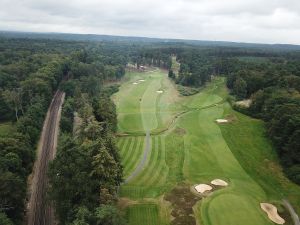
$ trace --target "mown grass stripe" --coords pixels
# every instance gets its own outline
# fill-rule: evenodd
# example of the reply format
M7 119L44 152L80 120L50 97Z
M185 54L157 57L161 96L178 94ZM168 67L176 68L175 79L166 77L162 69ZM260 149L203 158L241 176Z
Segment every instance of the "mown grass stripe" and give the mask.
M139 175L137 175L131 183L135 185L140 185L141 183L141 181L145 175L146 171L147 173L148 168L151 163L152 160L153 162L154 153L153 149L154 143L154 137L151 137L150 140L150 152L148 153L148 157L142 170L141 170ZM145 148L146 141L144 141L143 149L144 148Z
M123 163L125 167L126 170L128 159L130 158L132 150L133 150L133 146L136 144L135 137L132 137L130 141L130 145L128 145L128 146L125 153L123 157Z
M158 153L157 161L154 166L153 171L149 172L153 175L149 181L149 185L154 186L158 186L164 183L164 179L166 176L166 172L165 174L166 167L163 149L161 143L161 138L159 135L156 147L157 148L156 150Z
M152 139L154 143L152 145L152 149L150 161L147 167L142 175L143 175L138 182L138 184L148 185L149 185L149 181L153 175L153 170L155 170L155 165L157 164L158 158L158 153L157 149L158 143L158 138L157 136L153 138Z
M128 159L131 159L127 163L125 162L127 166L126 167L125 175L129 173L134 169L135 169L138 163L140 162L142 153L143 151L141 144L142 140L142 137L137 137L136 139L136 143L137 143L135 148L133 152L131 157Z
M123 161L125 153L126 153L127 146L130 145L131 138L126 138L124 143L121 149L120 153L122 161Z
M155 137L152 137L151 140L152 145L151 146L151 153L148 161L140 175L136 180L136 184L141 185L145 185L146 181L149 179L148 176L149 169L151 168L153 163L156 159L156 154L155 147L156 141Z
M132 164L134 164L136 162L138 154L138 149L141 141L140 137L136 137L135 140L135 142L133 146L129 156L128 157L124 159L124 165L126 165L125 169L124 170L125 175L127 175L130 171L131 169L132 171Z
M162 162L164 166L164 171L165 169L164 173L165 177L164 175L164 182L167 178L169 173L169 167L167 166L166 159L166 150L165 141L165 137L163 136L161 136L161 146L163 155L163 159Z
M160 141L158 136L155 137L156 141L155 143L155 147L154 151L157 153L155 160L154 162L153 160L151 167L148 172L149 175L151 175L149 179L147 181L147 185L152 186L150 185L154 185L153 184L152 180L155 175L156 175L158 168L158 167L160 163L159 160L160 162L160 157L161 153L159 147L159 145Z
M159 213L158 206L155 204L150 204L152 203L148 204L139 204L131 206L127 209L127 216L130 225L159 225Z

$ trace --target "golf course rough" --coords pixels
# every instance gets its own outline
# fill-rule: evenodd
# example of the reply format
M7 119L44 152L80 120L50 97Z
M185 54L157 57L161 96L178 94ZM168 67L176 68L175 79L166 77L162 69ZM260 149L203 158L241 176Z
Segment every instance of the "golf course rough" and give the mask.
M292 203L299 201L300 188L289 182L282 174L281 169L272 173L265 162L266 158L270 162L278 165L277 158L269 142L264 136L262 122L240 114L232 110L229 104L225 101L227 94L224 78L216 78L210 83L198 94L186 97L179 97L174 85L169 81L165 71L157 69L151 72L127 73L127 80L113 97L117 107L118 119L118 132L129 136L119 138L118 144L124 169L125 179L132 173L142 159L145 146L145 135L148 130L151 135L150 150L143 167L135 177L127 183L121 186L119 196L132 200L136 203L126 208L126 215L130 225L139 224L171 224L171 204L161 200L163 195L170 192L174 187L183 182L191 186L203 183L208 184L216 178L221 178L228 182L228 186L216 190L208 196L197 202L193 209L197 221L202 225L267 225L272 223L260 207L260 202L280 201L284 197L289 198ZM235 118L232 122L221 124L215 123L216 119L225 118L229 115ZM262 176L253 171L256 167L260 169ZM157 213L157 209L168 213ZM156 92L163 89L163 93ZM252 141L257 143L246 144ZM133 85L133 81L139 84ZM237 129L241 133L235 133Z

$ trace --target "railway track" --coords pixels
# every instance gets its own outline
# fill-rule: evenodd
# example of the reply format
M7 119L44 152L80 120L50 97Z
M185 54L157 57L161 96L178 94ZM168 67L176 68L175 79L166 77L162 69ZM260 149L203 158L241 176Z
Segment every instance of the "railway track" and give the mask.
M50 202L47 201L46 194L48 182L47 174L47 170L49 162L54 158L56 151L57 139L60 116L61 111L61 107L63 103L65 94L61 91L57 91L51 103L46 116L38 149L38 155L35 164L33 173L33 177L30 196L27 209L27 217L26 215L28 225L54 225L55 223L54 212Z

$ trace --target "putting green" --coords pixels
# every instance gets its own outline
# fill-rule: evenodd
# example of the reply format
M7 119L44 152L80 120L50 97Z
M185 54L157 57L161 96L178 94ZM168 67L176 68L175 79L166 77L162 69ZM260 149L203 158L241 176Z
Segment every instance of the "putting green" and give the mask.
M221 78L215 79L210 83L198 94L186 97L179 97L172 83L168 80L166 72L158 70L152 72L128 74L128 81L124 83L117 94L113 98L117 106L119 128L119 132L130 134L130 137L120 137L118 141L126 178L130 175L142 160L146 141L145 132L151 130L150 150L142 169L134 178L120 187L120 196L135 200L138 204L129 207L127 215L130 225L136 224L144 218L148 221L150 211L155 211L153 207L167 208L164 202L159 200L163 194L168 192L180 182L184 182L190 184L207 183L216 178L224 179L228 182L229 186L213 192L213 194L198 202L194 208L196 218L200 224L207 225L263 225L272 224L259 207L260 202L281 200L284 196L288 198L295 204L300 201L299 188L284 178L280 169L272 172L265 162L266 158L271 163L279 168L276 155L269 142L264 136L264 128L261 121L251 119L232 110L229 104L225 102L227 91L225 87L225 79ZM229 114L235 118L234 122L227 124L219 125L214 121ZM162 217L157 214L157 218L153 219L153 225L162 219L169 220L170 215ZM157 203L155 206L143 203L144 198L151 199ZM140 79L146 80L135 85L132 83ZM163 93L157 93L156 90L163 90ZM258 174L257 168L263 172Z

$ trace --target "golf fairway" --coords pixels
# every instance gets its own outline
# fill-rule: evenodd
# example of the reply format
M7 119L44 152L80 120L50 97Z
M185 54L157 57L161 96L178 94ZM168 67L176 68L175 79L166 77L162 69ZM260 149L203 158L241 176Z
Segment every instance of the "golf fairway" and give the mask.
M171 216L172 206L163 197L179 184L191 186L202 183L209 184L211 180L218 178L227 181L229 186L215 190L209 195L198 201L192 208L194 218L200 225L264 225L273 224L260 208L260 202L277 202L284 198L288 198L297 207L300 197L300 191L298 187L285 179L280 168L270 172L266 160L278 165L277 157L269 142L264 136L264 127L262 122L235 112L225 100L227 95L224 78L216 78L197 94L192 96L182 97L177 93L175 85L168 79L166 70L153 69L152 71L127 73L127 81L122 84L118 93L112 97L117 107L118 119L118 145L124 168L125 179L138 167L145 154L144 150L147 142L146 132L151 133L148 142L150 146L146 159L135 177L121 186L119 195L126 203L124 209L130 225L139 224L170 224L173 217ZM218 124L214 121L227 116L233 118L232 122L225 124ZM247 145L248 141L254 144ZM255 169L260 168L260 173Z

